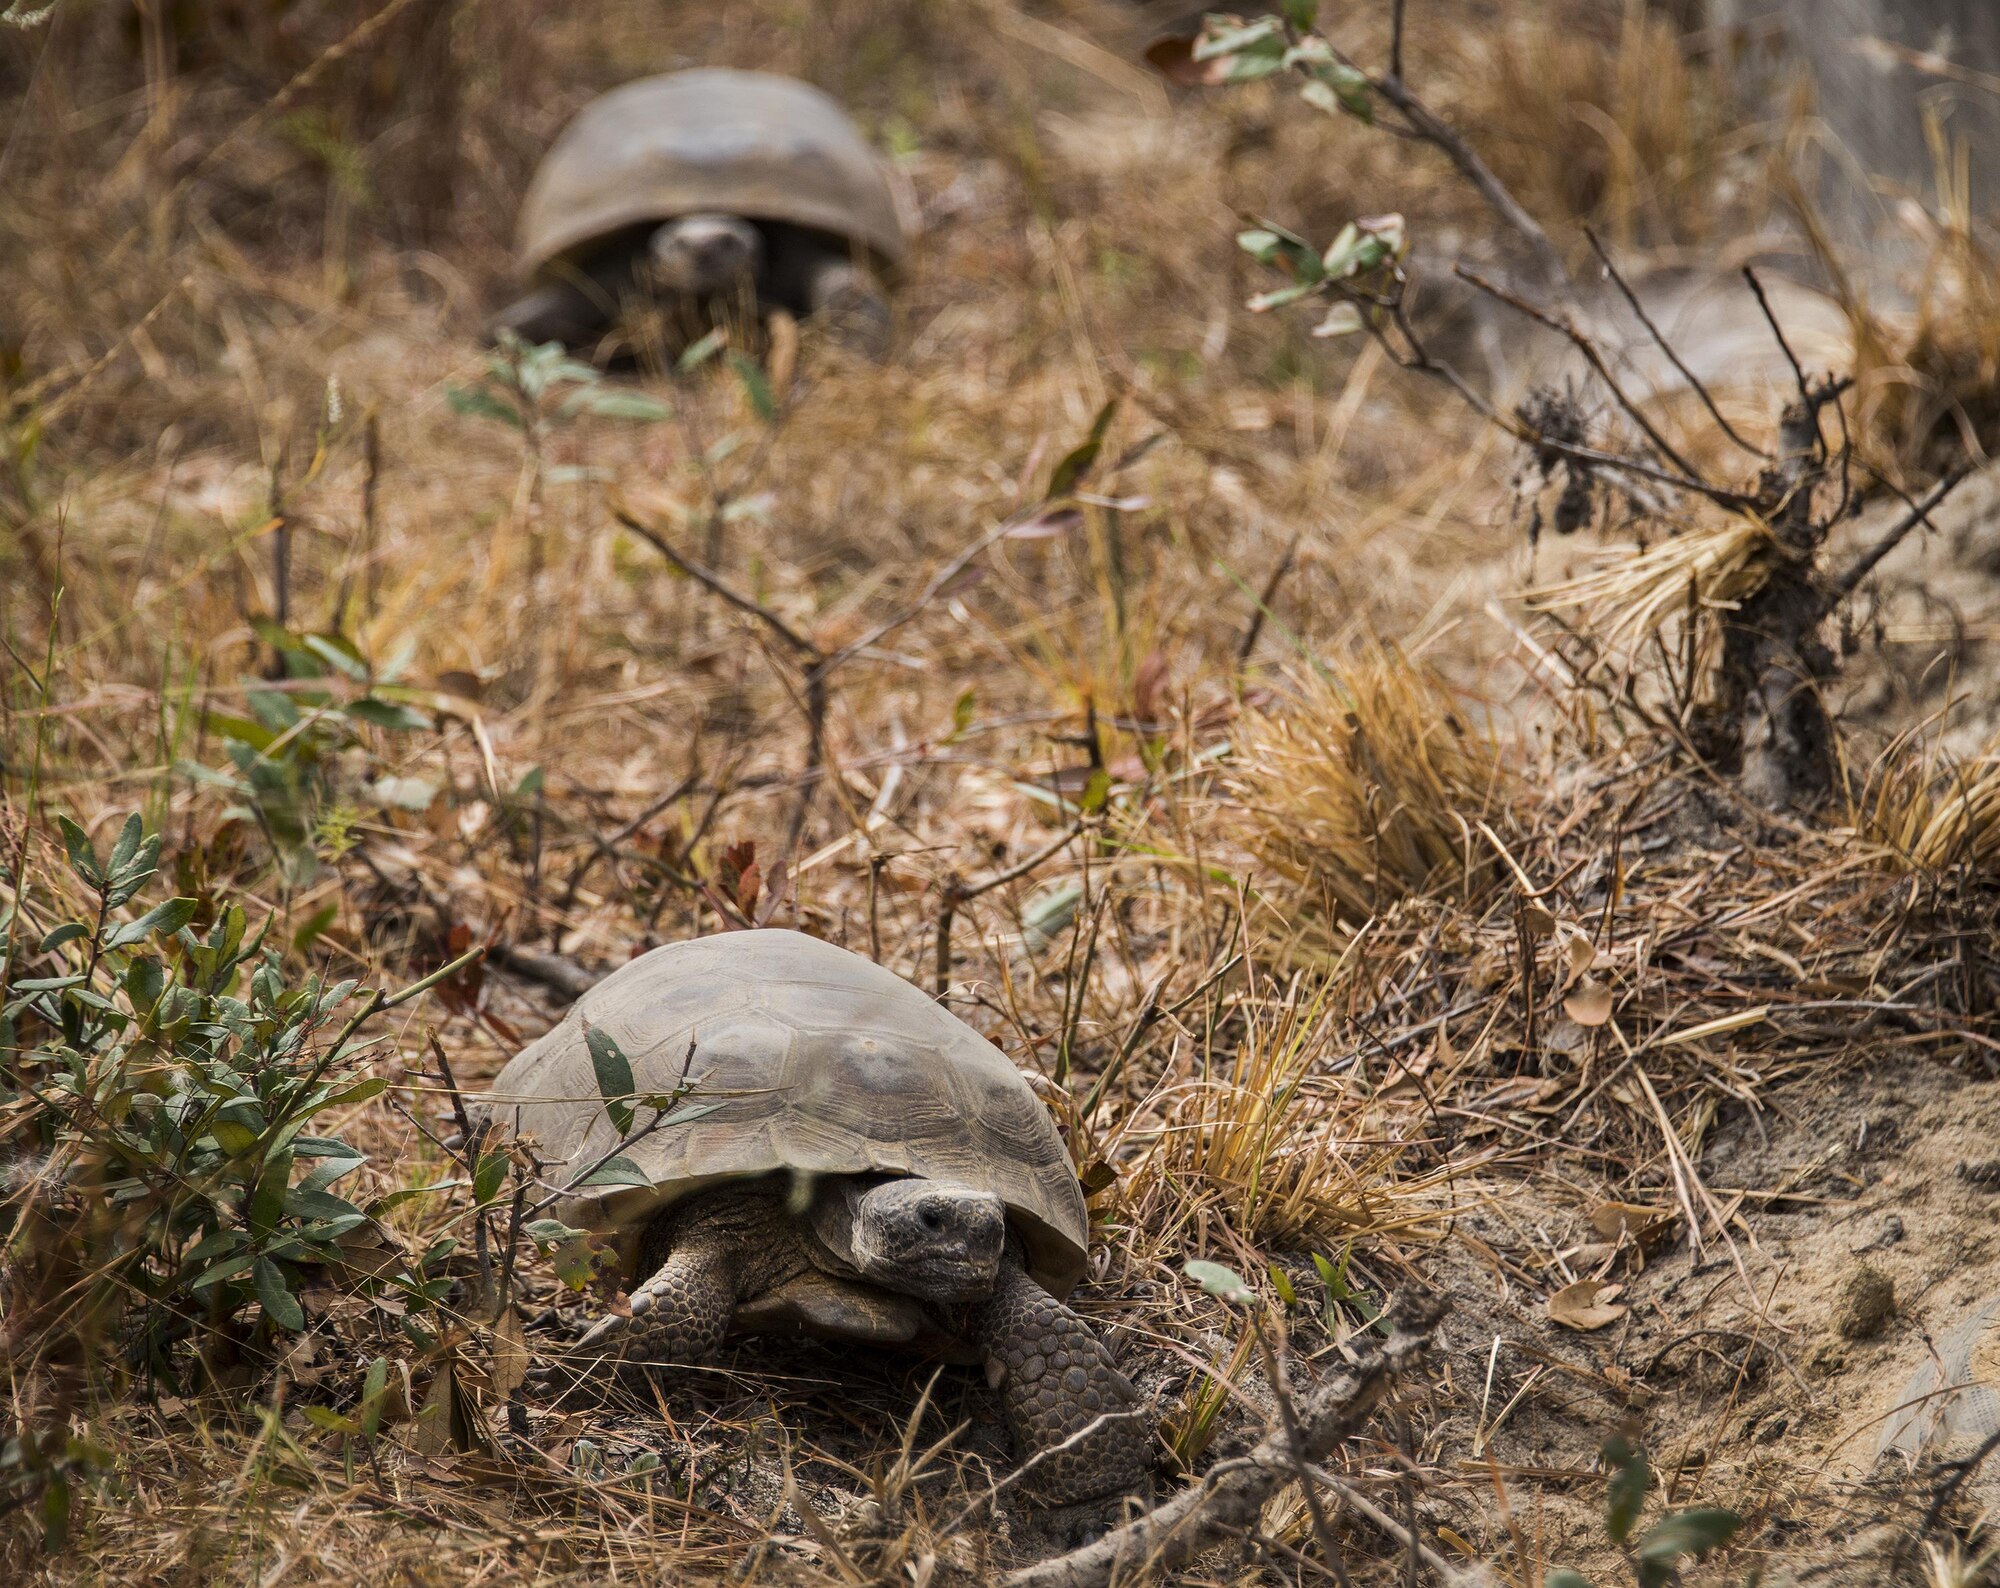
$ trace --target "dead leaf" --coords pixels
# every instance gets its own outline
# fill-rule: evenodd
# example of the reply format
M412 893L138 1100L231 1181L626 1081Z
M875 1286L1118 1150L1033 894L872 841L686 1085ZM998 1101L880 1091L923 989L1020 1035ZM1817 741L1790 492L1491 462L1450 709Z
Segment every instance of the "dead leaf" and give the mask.
M1673 1218L1671 1211L1646 1206L1607 1201L1597 1205L1590 1214L1591 1226L1601 1239L1614 1242L1627 1237L1637 1240L1647 1239L1663 1231Z
M490 1387L496 1398L503 1400L511 1396L526 1378L530 1361L523 1328L516 1309L510 1305L503 1312L493 1329Z
M1179 86L1192 87L1216 86L1227 81L1228 61L1224 58L1196 62L1192 55L1198 37L1168 35L1154 40L1145 51L1145 59L1163 77Z
M1557 921L1554 915L1544 907L1532 903L1524 906L1520 918L1523 926L1530 936L1543 940L1553 935L1557 927Z
M1564 1011L1577 1025L1588 1028L1600 1027L1610 1021L1614 1001L1611 989L1587 975L1564 1000Z
M1564 923L1561 931L1569 961L1569 972L1571 979L1584 975L1594 967L1598 959L1598 950L1585 931L1571 923Z
M1622 1285L1586 1278L1564 1287L1549 1297L1547 1305L1548 1317L1558 1326L1580 1332L1597 1330L1614 1322L1629 1310L1625 1304L1614 1304L1613 1300L1623 1289Z

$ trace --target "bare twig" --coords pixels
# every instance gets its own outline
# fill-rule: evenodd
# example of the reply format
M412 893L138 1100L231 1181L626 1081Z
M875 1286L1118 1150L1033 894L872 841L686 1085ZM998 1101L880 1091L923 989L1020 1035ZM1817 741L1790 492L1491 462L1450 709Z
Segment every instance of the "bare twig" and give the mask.
M771 609L740 593L707 568L683 556L662 536L622 507L613 505L613 515L621 525L646 541L685 576L693 579L732 607L759 620L793 651L816 662L824 660L824 653Z
M1294 533L1259 596L1249 624L1238 648L1237 661L1239 668L1247 663L1258 641L1272 602L1280 585L1292 567L1300 540L1300 533Z
M1812 392L1802 365L1791 347L1771 306L1759 279L1752 267L1744 265L1742 273L1793 372L1801 399L1811 411L1817 412Z
M1091 818L1084 814L1057 837L1016 864L975 884L967 884L955 874L947 878L942 890L943 896L937 925L933 991L942 996L949 982L951 935L956 915L962 906L988 892L1024 877L1064 848L1080 834Z
M1833 599L1836 603L1852 594L1861 582L1917 525L1928 523L1928 515L1974 471L1969 462L1954 469L1867 551L1860 556L1832 585Z
M1503 303L1568 339L1581 353L1621 407L1631 417L1659 453L1679 470L1688 489L1700 489L1707 484L1698 470L1679 453L1623 389L1591 339L1578 329L1568 318L1543 310L1492 282L1463 264L1455 266L1456 275Z
M1371 80L1374 89L1401 113L1414 135L1440 149L1492 209L1527 243L1549 288L1563 297L1569 294L1568 279L1560 254L1541 226L1512 195L1468 143L1410 90L1393 64L1390 74Z
M1608 251L1594 229L1585 226L1584 233L1612 281L1654 342L1700 399L1722 432L1738 447L1759 457L1769 459L1770 453L1744 439L1722 414L1706 386L1690 369L1647 313L1636 294L1612 260Z

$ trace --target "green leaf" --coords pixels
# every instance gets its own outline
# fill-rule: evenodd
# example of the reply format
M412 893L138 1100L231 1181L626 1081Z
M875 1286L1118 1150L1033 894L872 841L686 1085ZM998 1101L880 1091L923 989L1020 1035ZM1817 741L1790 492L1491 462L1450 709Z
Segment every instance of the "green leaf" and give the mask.
M1238 1274L1226 1266L1203 1260L1191 1260L1184 1265L1184 1273L1206 1292L1232 1304L1244 1304L1255 1300L1254 1291Z
M655 1184L654 1179L643 1171L633 1160L621 1154L610 1158L586 1178L575 1183L577 1187L631 1186L648 1189Z
M1371 126L1374 120L1373 88L1365 74L1343 63L1328 61L1310 67L1311 75L1300 89L1300 96L1306 103L1328 115L1347 115Z
M1254 295L1245 304L1252 313L1262 313L1289 305L1320 290L1320 284L1315 281L1290 285Z
M630 1063L611 1034L598 1027L587 1027L586 1043L600 1095L604 1102L607 1114L622 1138L631 1132L633 1120L633 1109L629 1100L636 1089Z
M71 1488L67 1475L57 1468L49 1474L41 1499L43 1545L46 1553L55 1554L63 1549L68 1539L72 1500Z
M1560 1568L1547 1574L1543 1580L1543 1588L1592 1588L1590 1581L1581 1574L1571 1569Z
M378 1356L372 1360L365 1379L360 1414L360 1431L364 1437L372 1437L380 1426L389 1366L386 1358Z
M88 836L81 827L67 816L59 816L58 821L72 869L79 878L94 888L102 884L105 876Z
M1637 1546L1639 1561L1669 1565L1681 1555L1702 1554L1727 1544L1741 1526L1741 1516L1722 1508L1694 1508L1667 1515L1646 1533Z
M1097 460L1105 437L1118 405L1118 399L1114 397L1105 402L1094 417L1086 438L1059 461L1052 473L1043 500L1053 500L1071 494L1087 475Z
M350 680L359 683L368 683L370 671L367 659L353 642L340 635L315 633L303 636L301 643L304 649Z
M1282 7L1285 21L1294 29L1300 32L1308 31L1315 25L1320 0L1285 0Z
M720 1102L686 1103L675 1109L659 1122L659 1128L672 1128L684 1125L721 1109L725 1105Z
M1295 1288L1285 1273L1273 1263L1268 1268L1268 1275L1275 1291L1285 1306L1289 1307L1297 1305L1299 1299Z
M128 815L107 866L108 873L115 876L124 872L138 855L144 835L143 820L137 812Z
M337 918L339 910L339 899L332 899L316 910L294 930L291 941L293 952L302 955L309 953L312 947Z
M522 430L526 428L525 421L517 408L484 389L473 388L447 387L446 400L451 409L460 415L492 419Z
M739 353L731 352L728 361L754 412L767 424L775 420L779 411L766 374L755 362Z
M1232 26L1220 16L1211 16L1205 19L1202 35L1193 46L1192 58L1197 61L1216 59L1240 53L1246 50L1265 49L1281 54L1285 44L1282 19L1275 16L1265 16L1246 23L1239 22Z
M1078 799L1078 807L1081 812L1094 813L1102 810L1108 802L1112 786L1111 776L1104 767L1093 768Z
M1630 1537L1652 1483L1652 1476L1644 1451L1634 1447L1621 1437L1614 1437L1602 1447L1602 1458L1612 1473L1605 1495L1606 1532L1615 1544L1623 1545Z
M90 928L82 923L71 922L57 927L44 937L39 946L39 952L48 953L70 942L88 938L90 934Z
M407 706L371 697L366 697L353 702L346 707L347 714L361 721L380 728L399 731L427 731L433 726L429 718Z
M676 361L676 372L683 375L691 373L721 350L726 343L726 333L719 327L710 331L686 348Z
M123 982L127 995L135 1009L143 1015L149 1013L157 1004L166 984L166 974L160 962L151 956L143 956L134 960L125 971Z
M270 1258L258 1258L254 1265L254 1282L258 1298L266 1313L277 1325L291 1332L303 1331L305 1321L302 1307L292 1293L280 1268Z
M351 1436L359 1435L361 1431L358 1424L327 1406L319 1404L308 1404L301 1408L304 1416L317 1427L325 1431Z
M570 394L562 406L564 410L587 413L599 417L646 423L669 421L674 415L673 407L657 397L642 392L595 388L589 388Z
M152 932L175 933L192 921L199 907L196 898L177 897L157 905L136 920L118 925L107 934L104 941L106 948L118 948L141 940Z
M504 1185L508 1163L507 1155L498 1151L482 1155L477 1164L473 1179L474 1198L476 1203L482 1205L493 1201Z
M955 739L963 735L971 725L974 718L977 701L976 688L968 686L960 692L954 704L950 739Z

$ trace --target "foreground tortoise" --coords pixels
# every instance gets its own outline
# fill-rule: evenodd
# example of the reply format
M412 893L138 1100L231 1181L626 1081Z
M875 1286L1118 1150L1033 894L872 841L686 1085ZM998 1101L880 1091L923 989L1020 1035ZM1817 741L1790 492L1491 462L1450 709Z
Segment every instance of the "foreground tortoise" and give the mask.
M534 1135L560 1165L552 1179L579 1178L620 1142L601 1095L586 1034L599 1029L629 1058L638 1092L672 1092L684 1069L711 1112L635 1141L624 1151L652 1184L572 1190L558 1210L568 1221L611 1238L631 1287L631 1317L604 1316L569 1353L574 1362L622 1351L629 1359L689 1364L711 1357L729 1332L800 1332L885 1345L915 1345L983 1364L1002 1395L1032 1493L1052 1504L1092 1498L1134 1485L1151 1463L1152 1433L1135 1391L1082 1319L1062 1303L1086 1265L1087 1220L1080 1188L1047 1111L999 1049L899 977L858 955L794 931L758 929L660 947L624 966L582 996L562 1023L509 1061L482 1106L498 1125Z
M834 101L805 82L759 72L699 69L632 81L590 103L567 125L536 171L519 216L518 268L535 285L492 324L535 342L593 343L634 298L658 304L683 322L750 299L760 308L824 316L837 334L877 357L886 350L890 321L882 284L893 279L905 256L905 237L890 189L873 151Z

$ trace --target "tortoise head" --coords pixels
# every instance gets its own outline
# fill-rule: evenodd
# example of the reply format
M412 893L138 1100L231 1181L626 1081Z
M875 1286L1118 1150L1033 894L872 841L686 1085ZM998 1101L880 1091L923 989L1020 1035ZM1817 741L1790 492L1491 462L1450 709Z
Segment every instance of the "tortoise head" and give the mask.
M1005 1207L998 1195L963 1186L922 1179L897 1179L868 1189L853 1201L852 1260L862 1277L886 1289L937 1303L961 1302L989 1295L996 1280L1006 1237Z
M648 244L650 275L657 291L700 299L731 296L750 285L763 259L763 238L755 226L740 217L721 213L699 213L682 216L657 227Z

